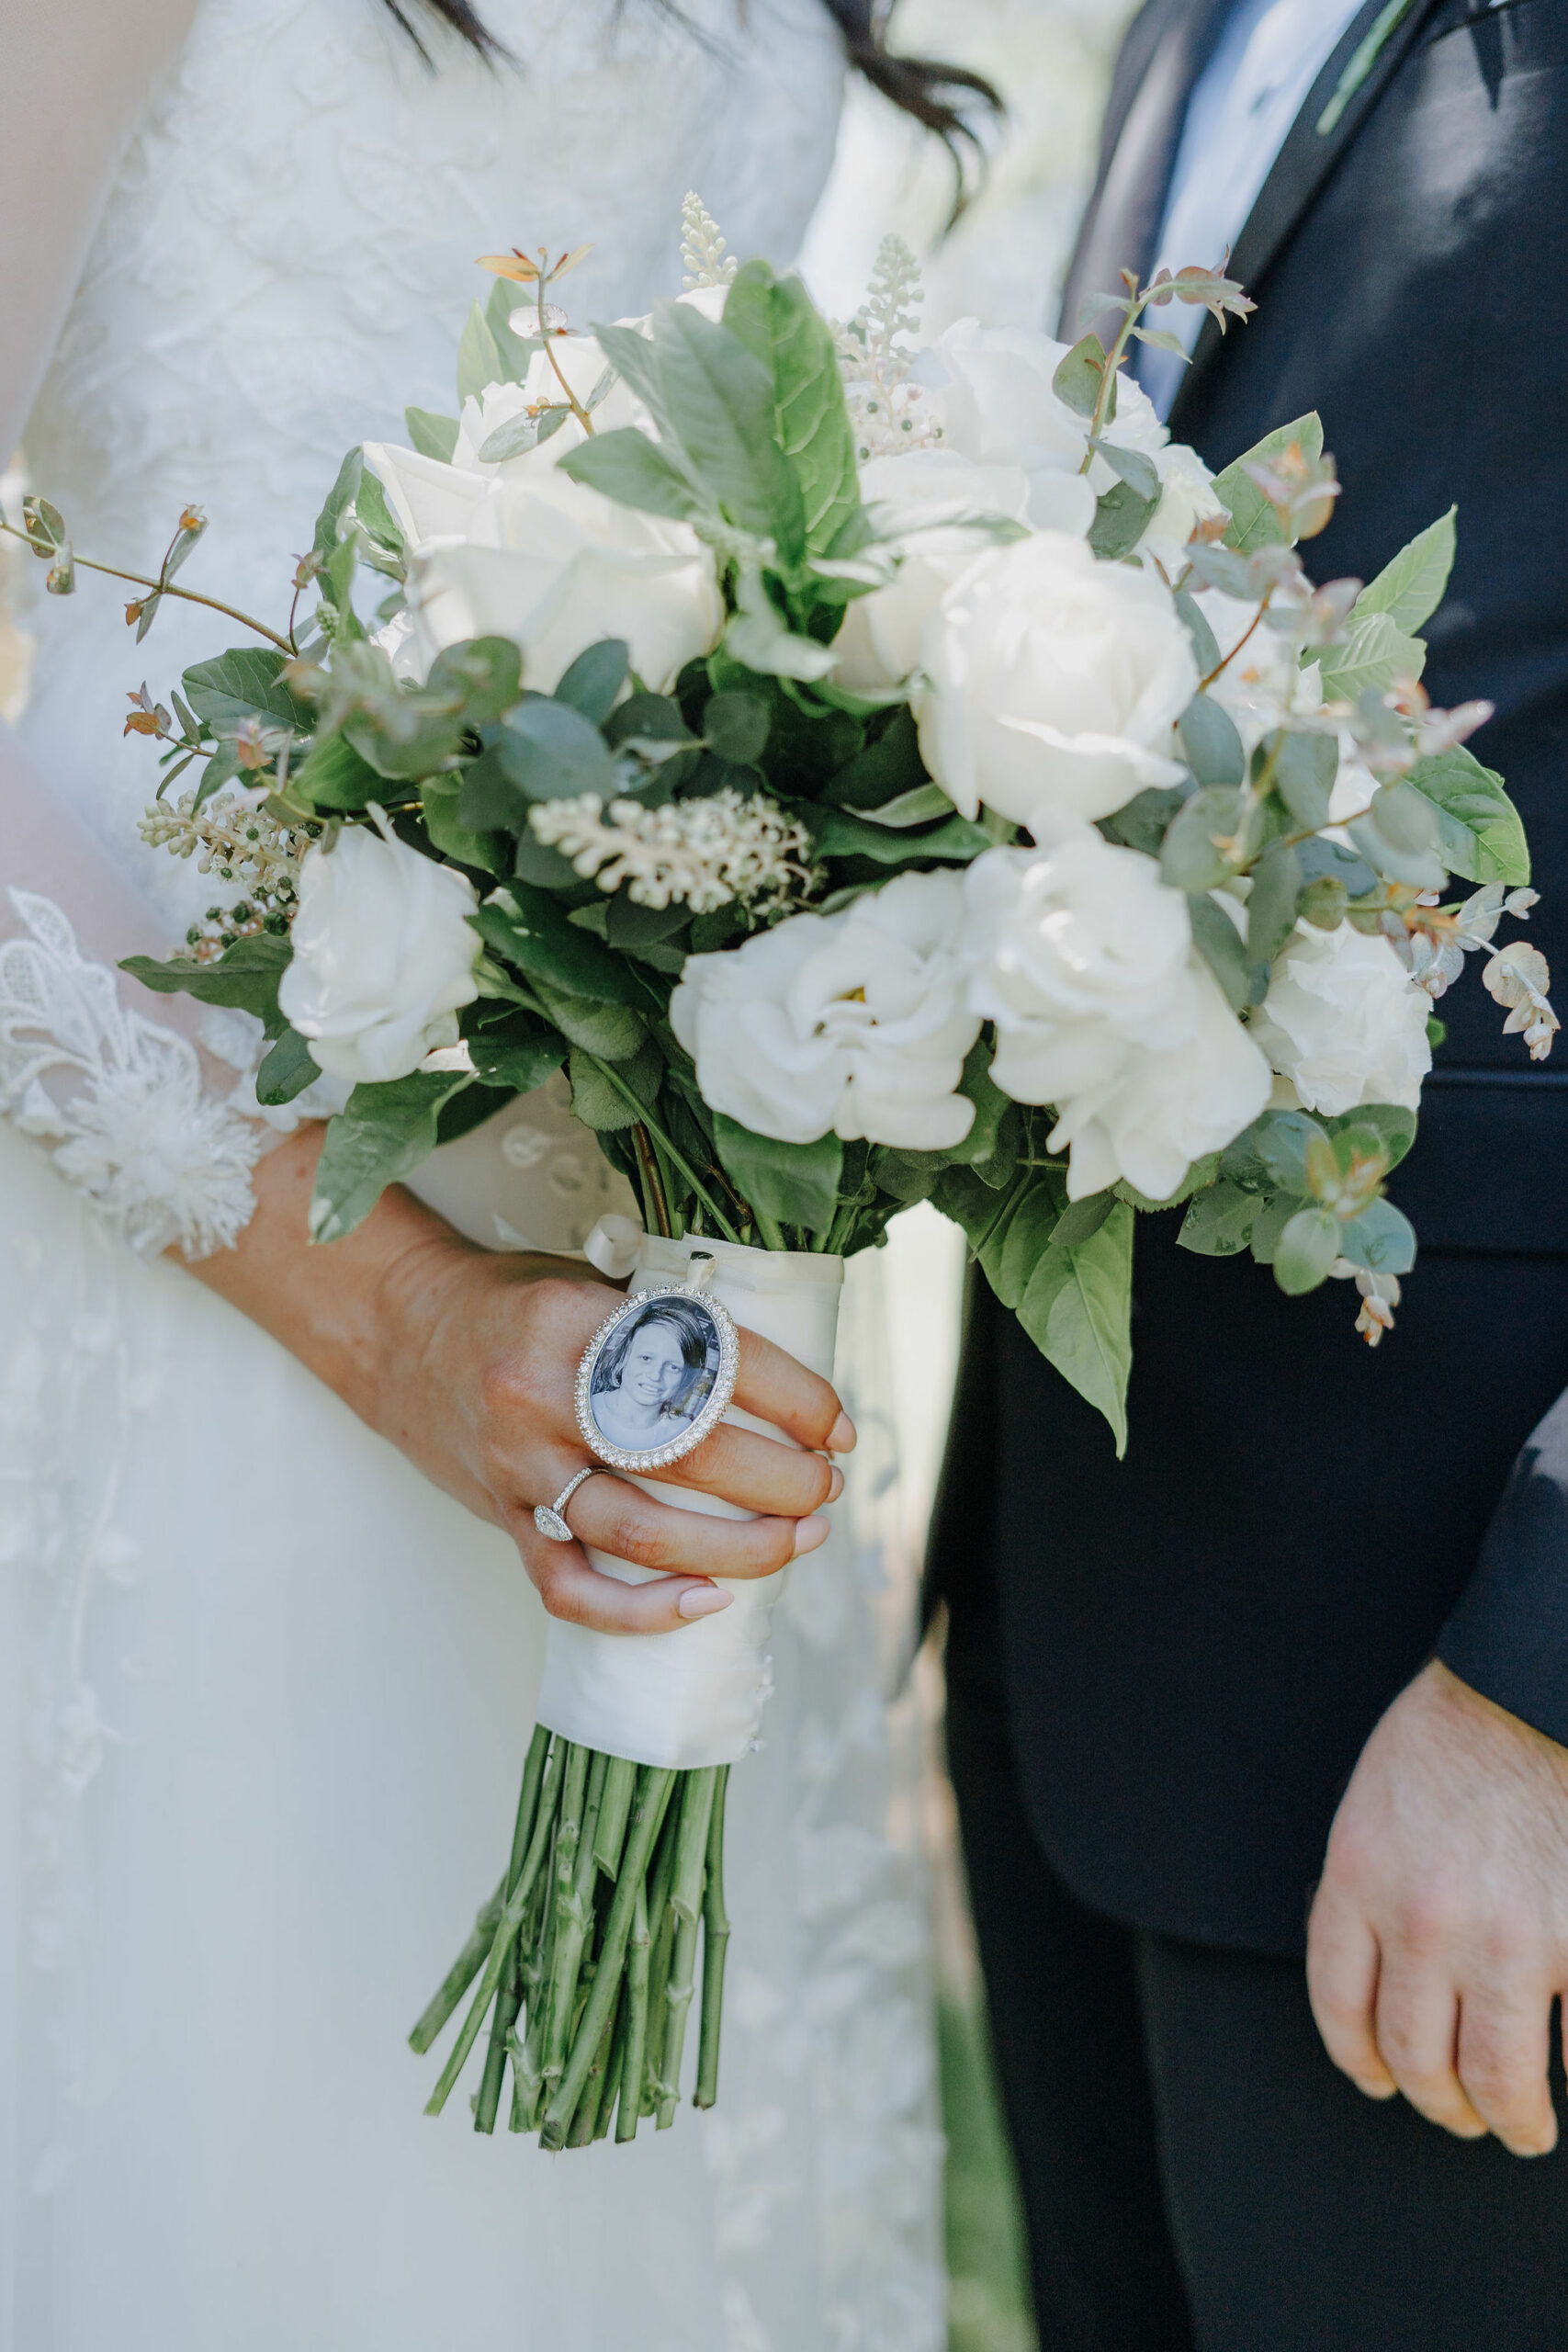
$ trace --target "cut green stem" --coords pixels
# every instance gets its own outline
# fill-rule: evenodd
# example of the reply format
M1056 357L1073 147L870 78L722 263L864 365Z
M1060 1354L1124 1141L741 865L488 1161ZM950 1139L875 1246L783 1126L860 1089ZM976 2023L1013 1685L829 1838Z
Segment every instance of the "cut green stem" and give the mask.
M730 1922L725 1905L723 1877L724 1825L729 1766L718 1770L710 1823L704 1906L703 1983L698 2063L694 2103L698 2108L712 2108L716 2102L724 1980Z
M482 1966L492 1943L504 1903L507 1883L503 1880L477 1915L475 1927L438 1990L409 2035L410 2046L422 2056L431 2049Z

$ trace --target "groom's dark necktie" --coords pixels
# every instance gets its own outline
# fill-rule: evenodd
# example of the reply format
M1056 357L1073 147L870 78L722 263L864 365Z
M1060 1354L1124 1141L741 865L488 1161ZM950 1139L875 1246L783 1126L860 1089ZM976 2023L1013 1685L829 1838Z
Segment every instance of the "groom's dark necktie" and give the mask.
M1059 332L1067 340L1076 340L1089 322L1081 315L1089 297L1118 289L1118 272L1123 266L1145 275L1153 263L1190 96L1224 28L1233 0L1153 0L1143 23L1135 27L1128 47L1145 30L1145 68L1126 101L1121 124L1084 221L1064 290ZM1217 255L1189 257L1213 263Z

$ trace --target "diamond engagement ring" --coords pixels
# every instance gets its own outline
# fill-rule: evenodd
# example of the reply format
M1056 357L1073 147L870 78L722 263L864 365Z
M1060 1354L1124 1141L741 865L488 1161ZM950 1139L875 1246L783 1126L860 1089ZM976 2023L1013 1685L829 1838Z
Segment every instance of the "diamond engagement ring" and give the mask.
M565 1509L573 1494L604 1465L590 1464L576 1473L551 1505L542 1504L535 1508L533 1515L536 1528L546 1537L558 1542L570 1542L575 1540L564 1516Z

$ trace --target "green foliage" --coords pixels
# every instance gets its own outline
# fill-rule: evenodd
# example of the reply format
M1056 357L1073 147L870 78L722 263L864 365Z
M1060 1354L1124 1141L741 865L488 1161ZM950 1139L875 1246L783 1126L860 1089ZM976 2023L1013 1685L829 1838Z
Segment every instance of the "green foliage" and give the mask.
M816 1233L825 1232L832 1222L838 1200L843 1160L843 1146L831 1133L807 1145L788 1144L760 1137L720 1113L713 1118L714 1139L720 1161L743 1198L767 1217Z
M411 444L419 453L442 463L451 463L459 432L459 420L412 406L405 409L405 424Z
M1282 544L1284 536L1273 507L1246 469L1249 464L1269 465L1296 444L1310 465L1322 457L1323 425L1315 413L1311 413L1269 433L1216 476L1213 488L1232 517L1224 536L1224 545L1248 554L1262 547Z
M1352 616L1344 644L1326 648L1321 656L1324 698L1354 702L1366 693L1385 694L1402 678L1419 679L1425 668L1427 650L1422 639L1403 633L1387 612L1372 611L1362 616Z
M1121 480L1099 498L1094 520L1089 534L1089 547L1102 560L1116 560L1129 553L1136 546L1149 524L1159 501L1143 496L1125 480Z
M647 987L624 960L589 933L571 924L567 912L549 893L516 879L484 903L472 920L486 944L530 978L538 979L565 994L636 1009L649 1002Z
M774 433L799 484L804 505L807 553L820 556L831 550L860 503L854 445L832 333L812 304L798 277L777 279L766 262L751 261L740 269L727 297L724 324L773 376Z
M1240 787L1246 776L1246 754L1239 733L1229 712L1210 695L1199 693L1189 705L1179 723L1182 746L1194 778L1201 786Z
M479 302L473 302L459 342L457 370L457 388L460 401L478 396L491 386L507 381L513 374L498 345L497 340Z
M1020 1322L1041 1351L1077 1392L1104 1416L1113 1434L1118 1460L1125 1455L1128 1438L1126 1397L1132 1361L1131 1317L1134 1211L1118 1201L1093 1231L1076 1244L1049 1248L1036 1265L1018 1308Z
M290 786L293 797L321 810L347 812L364 809L369 800L382 798L385 780L341 733L320 736L299 766L291 772Z
M629 678L629 647L624 639L610 638L591 645L575 659L558 679L553 698L576 711L595 729L604 728Z
M1386 615L1397 630L1413 637L1438 610L1446 591L1456 552L1456 507L1450 507L1447 514L1415 537L1361 593L1353 608L1354 619L1376 614Z
M1192 1197L1178 1237L1179 1246L1199 1254L1221 1257L1236 1255L1247 1248L1260 1205L1258 1194L1223 1176Z
M182 682L191 709L215 733L231 735L254 716L308 735L314 725L312 711L280 681L286 657L273 649L246 647L231 650L185 671Z
M1404 780L1407 789L1429 802L1437 813L1437 852L1447 870L1475 883L1501 882L1511 888L1527 884L1530 877L1530 856L1523 823L1497 773L1483 766L1464 747L1456 747L1417 762Z
M1315 831L1327 823L1330 802L1338 765L1338 746L1334 737L1325 733L1289 731L1269 737L1259 749L1258 764L1270 775L1273 786L1297 827Z
M1252 888L1247 902L1247 956L1254 966L1270 965L1294 930L1303 884L1301 863L1296 848L1282 840L1270 843L1253 870Z
M1233 871L1218 843L1235 836L1240 819L1240 795L1234 789L1218 786L1204 787L1186 801L1173 819L1160 851L1163 879L1168 884L1191 895L1218 887Z
M629 1129L656 1102L664 1062L656 1045L647 1038L633 1057L610 1065L589 1050L574 1045L569 1061L573 1112L585 1125L599 1133Z
M1108 362L1108 353L1097 335L1089 333L1071 347L1055 371L1052 387L1060 400L1076 413L1087 419L1093 416L1100 397ZM1115 411L1113 390L1104 422L1113 421Z
M216 959L202 964L178 957L163 962L139 955L123 960L120 967L158 994L186 993L203 1003L246 1012L262 1020L267 1037L277 1038L287 1025L277 1005L277 987L292 956L289 941L265 933L238 939Z
M560 459L561 468L570 477L629 507L675 520L691 521L702 517L706 510L702 497L686 474L645 435L632 426L599 433Z
M418 1073L389 1083L356 1085L344 1112L330 1121L318 1166L309 1220L311 1241L326 1242L341 1238L366 1219L387 1187L412 1172L436 1146L439 1114L451 1097L473 1082L468 1072Z
M266 1107L285 1105L305 1091L321 1074L310 1053L310 1043L290 1027L285 1025L260 1063L254 1083L257 1101Z
M866 858L879 865L899 867L947 861L965 863L993 844L982 828L957 814L930 829L902 829L875 824L847 811L803 803L797 811L810 828L818 855Z
M1233 1012L1241 1012L1252 1000L1251 977L1247 948L1224 909L1206 894L1190 895L1188 900L1193 942L1218 982Z

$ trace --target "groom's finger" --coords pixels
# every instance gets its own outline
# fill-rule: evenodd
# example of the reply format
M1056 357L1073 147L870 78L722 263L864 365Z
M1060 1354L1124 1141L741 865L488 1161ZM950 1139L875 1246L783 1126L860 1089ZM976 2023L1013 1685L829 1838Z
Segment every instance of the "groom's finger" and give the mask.
M1307 1978L1311 2007L1329 2057L1366 2096L1381 2099L1393 2096L1397 2086L1379 2050L1374 2028L1380 1961L1378 1941L1359 1907L1326 1878L1313 1905L1308 1935Z

